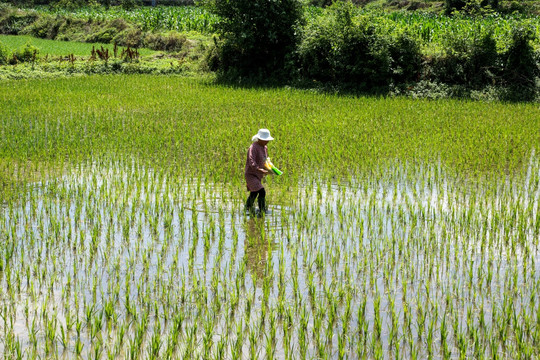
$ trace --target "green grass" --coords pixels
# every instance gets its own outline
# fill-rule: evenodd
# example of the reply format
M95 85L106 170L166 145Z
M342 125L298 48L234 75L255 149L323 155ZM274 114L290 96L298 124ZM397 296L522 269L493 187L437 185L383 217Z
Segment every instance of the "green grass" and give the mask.
M106 44L96 43L96 44L76 42L72 42L53 40L41 39L29 36L19 35L0 35L0 43L4 44L9 50L14 51L23 47L27 44L31 45L37 48L41 56L48 54L52 56L59 56L72 54L76 56L91 56L92 47L99 49L102 47L112 51L115 45L111 44ZM149 49L139 49L141 56L150 55L157 52Z

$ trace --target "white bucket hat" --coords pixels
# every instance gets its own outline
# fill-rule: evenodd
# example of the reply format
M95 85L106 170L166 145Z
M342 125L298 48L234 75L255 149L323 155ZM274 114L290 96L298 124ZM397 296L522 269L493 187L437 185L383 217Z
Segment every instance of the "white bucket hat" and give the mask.
M252 137L252 142L259 140L267 141L274 140L273 136L272 138L268 129L259 129L258 133Z

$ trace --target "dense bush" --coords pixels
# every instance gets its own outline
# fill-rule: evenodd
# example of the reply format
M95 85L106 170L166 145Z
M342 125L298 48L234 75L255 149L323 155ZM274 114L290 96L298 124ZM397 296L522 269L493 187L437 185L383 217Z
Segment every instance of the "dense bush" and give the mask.
M328 17L321 17L309 24L304 31L303 38L298 48L298 51L300 63L301 75L308 78L320 81L335 81L335 56L334 52L336 45L337 37L340 36L339 29L335 24L335 20Z
M121 46L128 46L132 48L138 48L143 46L143 34L141 30L137 27L129 27L121 31L116 34L113 40L116 43Z
M36 21L40 17L37 13L33 11L23 11L9 7L1 9L0 18L0 34L14 35L18 34L20 31Z
M35 62L38 58L39 50L35 47L31 45L27 44L18 49L17 49L12 52L0 42L0 65L4 65L9 64L14 65L23 62Z
M495 41L491 33L488 32L471 38L464 37L456 34L447 40L445 54L439 57L434 58L430 63L429 70L434 80L451 85L465 85L477 89L489 85L493 85L500 73L501 69Z
M358 24L353 23L346 11L342 13L338 12L337 22L343 24L343 29L340 41L335 51L335 60L336 76L337 80L343 83L353 83L360 89L366 89L383 87L389 84L390 80L390 67L391 59L386 37L380 35L372 24L366 19L361 19Z
M385 87L393 81L401 83L417 80L421 70L422 58L419 45L417 41L404 33L394 36L383 33L373 26L369 19L364 17L353 19L351 3L336 3L333 7L332 17L321 17L306 27L298 51L301 75L309 79L336 82L351 85L364 90Z
M396 37L391 39L389 46L390 57L391 61L391 75L392 79L395 84L408 83L419 80L422 69L423 58L419 42L415 39L405 33L401 33Z
M216 28L223 41L218 44L221 70L226 73L235 74L240 77L248 76L265 77L269 76L278 77L286 74L286 68L290 65L288 57L294 52L298 40L297 33L303 14L302 5L299 0L207 0L206 7L220 18Z
M58 16L54 17L50 15L42 15L33 23L21 31L20 33L27 34L40 38L55 39L59 32L60 27L62 26L66 19Z
M13 53L13 58L12 58L14 62L31 62L36 60L39 52L39 50L35 47L31 45L27 44L22 47Z
M512 42L503 55L503 75L504 83L508 89L508 98L511 100L532 100L536 97L537 91L536 79L540 74L538 58L531 43L535 38L534 33L529 29L523 28L513 29L512 36Z
M118 32L119 31L111 27L107 27L95 32L90 34L85 38L85 42L96 43L110 43Z
M167 34L149 33L144 39L144 47L152 49L161 49L167 51L180 51L183 47L187 40L185 36L172 32Z

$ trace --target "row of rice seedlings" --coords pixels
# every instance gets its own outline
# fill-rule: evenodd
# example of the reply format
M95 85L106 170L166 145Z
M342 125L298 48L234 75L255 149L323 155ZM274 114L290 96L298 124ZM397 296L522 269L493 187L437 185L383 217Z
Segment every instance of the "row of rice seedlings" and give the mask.
M439 158L443 166L461 171L510 173L520 168L538 142L540 111L534 104L506 104L457 101L427 101L399 98L356 98L325 95L288 89L242 89L211 85L194 79L132 75L116 77L102 76L88 78L56 79L47 81L5 82L0 87L0 100L6 106L0 106L0 149L2 174L24 181L28 176L14 167L19 163L24 168L35 162L59 163L66 162L76 163L89 157L133 157L154 167L173 168L173 172L203 181L230 184L236 196L245 196L242 172L253 124L264 121L278 140L269 147L272 158L288 176L270 180L281 186L273 194L281 204L294 197L296 186L318 177L324 182L333 178L342 182L367 172L381 177L389 168L383 163L393 159L427 161ZM210 125L215 123L222 130L214 133ZM298 139L303 139L302 147L298 145ZM17 189L19 184L15 181L12 187Z
M0 350L6 358L68 357L99 358L348 358L425 358L538 356L540 305L537 294L540 283L537 261L540 232L540 162L532 156L525 176L510 176L505 180L475 182L449 176L441 166L396 164L380 174L359 176L342 183L317 179L301 184L287 206L271 203L274 213L263 220L246 218L235 184L210 182L202 176L194 178L131 161L87 163L65 171L63 178L35 184L29 191L2 207L0 253Z

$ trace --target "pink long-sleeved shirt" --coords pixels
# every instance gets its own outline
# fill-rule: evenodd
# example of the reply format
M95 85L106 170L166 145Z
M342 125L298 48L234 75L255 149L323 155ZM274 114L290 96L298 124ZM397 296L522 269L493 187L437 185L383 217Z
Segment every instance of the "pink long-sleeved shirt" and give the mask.
M263 188L262 181L264 174L256 169L263 168L268 155L267 150L267 146L261 146L258 142L254 142L248 149L245 170L245 176L247 188L250 191L257 191Z

